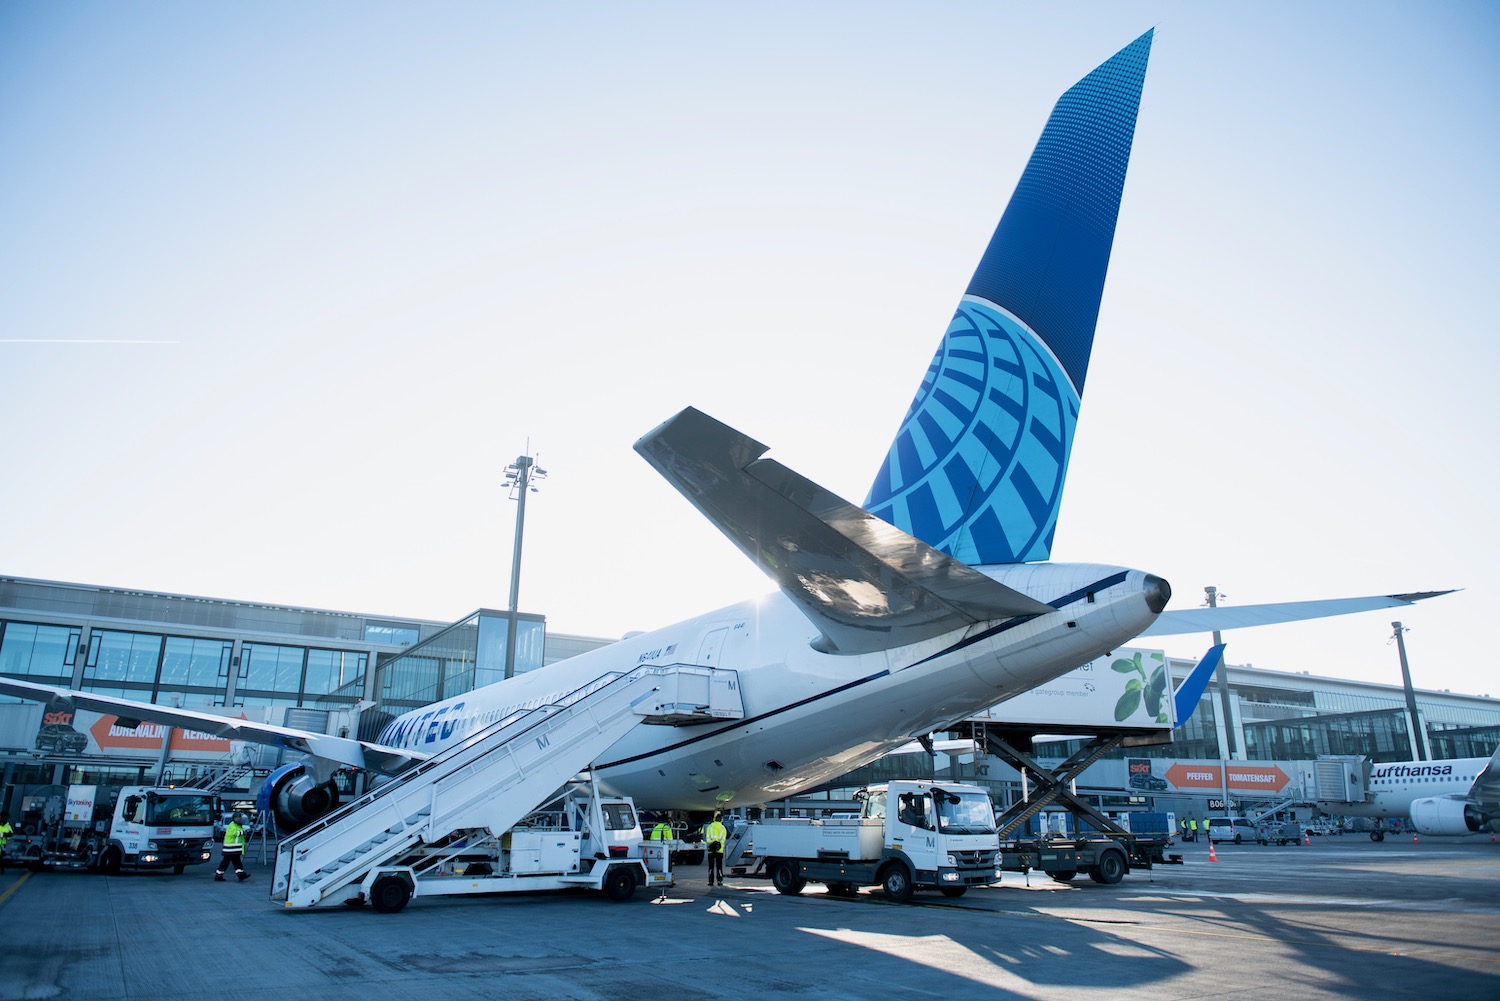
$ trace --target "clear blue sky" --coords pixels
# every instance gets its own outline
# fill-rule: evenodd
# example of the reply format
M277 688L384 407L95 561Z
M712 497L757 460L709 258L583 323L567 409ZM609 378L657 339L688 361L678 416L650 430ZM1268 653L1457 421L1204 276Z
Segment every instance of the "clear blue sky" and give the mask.
M1500 7L1490 3L432 3L10 3L0 11L0 573L447 620L507 600L514 509L502 490L502 467L531 444L552 474L529 508L521 602L561 630L602 636L659 626L770 586L630 450L634 439L690 403L761 439L781 461L855 501L864 493L1054 101L1068 85L1149 27L1158 28L1054 558L1133 565L1168 577L1185 607L1210 583L1241 603L1460 587L1466 591L1402 613L1419 685L1497 694L1489 634L1497 587L1497 349L1492 324L1500 211ZM1230 635L1230 662L1392 682L1400 678L1386 613ZM1190 656L1207 644L1189 636L1166 648Z

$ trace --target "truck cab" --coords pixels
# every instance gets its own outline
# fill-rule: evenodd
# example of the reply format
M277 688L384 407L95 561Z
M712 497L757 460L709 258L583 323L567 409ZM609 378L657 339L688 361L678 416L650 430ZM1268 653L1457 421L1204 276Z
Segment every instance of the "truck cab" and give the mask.
M205 790L126 786L115 789L77 784L67 789L66 804L50 812L35 834L12 839L8 854L33 869L70 868L116 873L123 869L170 869L179 874L188 866L208 861L211 856L218 796Z
M982 788L954 783L899 781L863 789L859 816L811 820L795 818L752 825L750 850L780 893L796 894L810 881L824 882L833 895L852 895L860 885L881 885L887 897L904 902L917 888L936 888L946 896L959 897L971 886L990 885L1000 877L996 868L998 845L992 802Z

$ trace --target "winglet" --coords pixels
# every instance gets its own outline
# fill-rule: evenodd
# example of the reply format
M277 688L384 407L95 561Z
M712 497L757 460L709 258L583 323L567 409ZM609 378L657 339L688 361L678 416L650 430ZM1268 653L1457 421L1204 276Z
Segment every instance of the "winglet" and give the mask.
M1174 714L1174 728L1179 727L1192 715L1209 681L1222 659L1226 644L1220 643L1211 647L1202 659L1183 680L1176 689L1173 696Z

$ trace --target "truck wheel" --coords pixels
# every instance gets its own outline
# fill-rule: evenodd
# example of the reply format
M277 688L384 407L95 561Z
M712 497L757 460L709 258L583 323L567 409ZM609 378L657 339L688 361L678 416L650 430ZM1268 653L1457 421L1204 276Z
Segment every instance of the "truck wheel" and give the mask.
M968 888L964 886L943 886L939 888L942 895L951 898L957 898L963 896Z
M1384 832L1380 831L1372 831L1370 834L1370 839L1374 842L1382 842L1384 839Z
M914 892L914 887L911 876L905 866L899 863L892 866L887 870L883 880L883 892L886 897L895 902L905 902L911 899Z
M411 898L411 888L405 879L398 875L388 874L377 878L372 885L369 895L371 906L377 913L396 913L403 909Z
M1128 866L1123 853L1111 850L1106 852L1101 855L1094 870L1089 873L1091 879L1101 884L1110 885L1120 882L1128 870Z
M1078 875L1077 870L1062 870L1049 872L1048 875L1053 879L1059 882L1068 883Z
M770 876L773 887L781 894L792 895L797 895L805 888L806 882L791 862L779 861L771 865Z
M634 895L636 888L635 874L628 868L623 866L615 866L606 872L602 888L605 895L615 902L626 902Z
M111 846L104 851L100 859L100 870L107 875L115 875L120 874L123 858L120 848Z

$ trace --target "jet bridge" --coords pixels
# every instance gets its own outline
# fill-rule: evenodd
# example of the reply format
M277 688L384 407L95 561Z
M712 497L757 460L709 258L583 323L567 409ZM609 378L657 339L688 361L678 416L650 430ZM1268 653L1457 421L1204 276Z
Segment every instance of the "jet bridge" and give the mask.
M679 664L608 673L551 705L510 715L390 780L332 814L280 841L270 896L288 907L310 907L355 896L362 880L376 868L389 865L460 832L486 830L496 838L519 823L638 724L683 725L743 718L737 676L733 671Z

